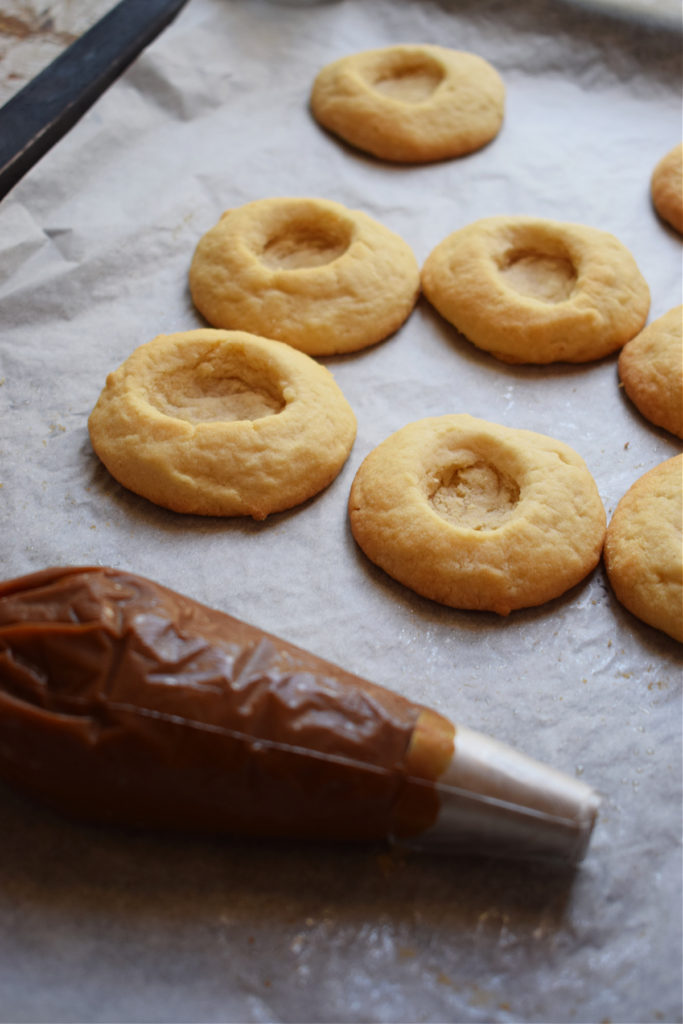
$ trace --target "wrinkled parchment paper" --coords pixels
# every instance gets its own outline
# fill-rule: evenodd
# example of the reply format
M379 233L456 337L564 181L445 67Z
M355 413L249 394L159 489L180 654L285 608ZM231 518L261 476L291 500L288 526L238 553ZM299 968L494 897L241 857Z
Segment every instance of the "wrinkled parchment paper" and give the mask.
M85 422L109 371L153 335L200 326L185 279L194 245L225 208L268 195L319 195L363 209L406 238L421 261L446 234L480 216L521 212L586 223L613 232L631 249L652 290L651 320L681 302L681 240L655 217L648 198L651 169L681 137L680 38L669 26L595 13L584 5L536 0L394 0L269 3L264 0L192 0L182 14L0 206L0 548L4 578L55 564L108 564L131 569L252 622L589 782L604 796L601 814L586 860L576 873L491 859L426 858L378 848L349 849L128 834L69 823L0 789L0 1015L3 1021L394 1021L672 1022L681 1020L681 647L623 611L610 593L602 567L559 601L506 618L447 610L394 583L359 554L348 529L345 506L352 477L364 456L392 430L423 416L459 411L558 437L585 457L609 514L637 476L680 450L675 439L644 421L619 390L615 358L581 366L508 367L459 338L422 300L398 334L368 351L326 361L358 416L358 436L347 465L328 490L304 506L261 523L175 516L123 490L91 452ZM307 112L309 85L322 64L355 50L402 41L435 42L478 53L495 63L507 85L507 116L500 136L487 148L461 160L420 167L391 167L352 151L321 130Z

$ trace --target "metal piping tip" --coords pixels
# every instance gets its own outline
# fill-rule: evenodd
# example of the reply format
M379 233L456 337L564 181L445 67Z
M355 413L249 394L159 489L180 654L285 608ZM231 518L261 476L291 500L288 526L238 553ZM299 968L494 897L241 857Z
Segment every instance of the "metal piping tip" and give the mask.
M595 791L583 782L543 764L488 736L457 725L454 750L450 763L436 784L440 799L440 810L435 824L422 834L415 845L426 849L486 853L578 863L584 857L596 819L600 799Z

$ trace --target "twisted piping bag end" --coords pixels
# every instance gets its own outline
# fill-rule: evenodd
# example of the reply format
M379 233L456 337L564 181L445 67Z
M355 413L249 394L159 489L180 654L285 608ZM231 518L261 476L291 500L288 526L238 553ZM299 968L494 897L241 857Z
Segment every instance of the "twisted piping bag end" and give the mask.
M435 822L409 844L421 848L446 852L485 853L501 856L552 860L570 865L578 864L585 855L596 819L600 801L597 793L585 783L535 760L488 736L462 726L456 726L451 759L435 783L439 799L439 809Z

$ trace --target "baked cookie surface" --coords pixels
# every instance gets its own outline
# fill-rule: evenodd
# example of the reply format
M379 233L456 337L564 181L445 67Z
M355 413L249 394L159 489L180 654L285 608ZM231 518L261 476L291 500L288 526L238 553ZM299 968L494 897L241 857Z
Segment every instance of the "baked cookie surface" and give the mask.
M219 516L249 515L258 520L303 502L325 488L338 474L355 440L356 418L330 372L311 358L281 343L244 333L206 329L160 336L139 347L109 377L88 422L92 447L109 471L123 486L157 504L177 512Z
M456 608L492 611L504 615L515 609L542 604L560 595L585 577L599 561L605 532L605 513L592 476L581 457L564 443L533 432L508 428L460 413L415 421L390 436L367 456L355 476L349 499L349 516L353 536L368 558L401 583L425 597Z
M419 266L407 242L366 214L329 200L308 198L274 198L257 200L223 214L218 223L199 240L189 271L190 290L196 307L214 327L247 331L286 343L310 355L322 356L355 351L379 342L397 330L413 309L419 290Z
M678 455L655 467L636 480L619 502L608 526L604 550L604 560L609 581L618 600L635 616L683 643L683 455Z
M422 287L427 300L472 343L508 363L582 362L599 359L620 348L643 327L650 305L649 288L629 251L613 235L591 227L524 216L498 216L479 220L449 235L433 249L422 267Z
M651 177L651 195L653 204L659 216L683 235L683 142L670 151L657 163Z
M355 147L382 159L399 162L427 162L456 157L481 148L499 133L504 113L505 89L500 75L487 61L477 55L436 45L398 45L351 54L324 67L315 78L311 94L311 111L320 124Z
M683 305L673 309L648 325L633 339L625 345L619 356L618 365L619 375L627 395L645 418L683 439Z

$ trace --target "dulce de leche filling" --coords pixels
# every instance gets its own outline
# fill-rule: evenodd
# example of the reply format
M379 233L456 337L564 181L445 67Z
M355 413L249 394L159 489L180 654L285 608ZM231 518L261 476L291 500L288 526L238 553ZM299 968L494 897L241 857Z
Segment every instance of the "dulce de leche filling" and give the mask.
M434 823L440 807L435 783L453 754L453 725L439 715L238 620L133 574L102 568L60 568L0 584L0 776L70 816L125 825L273 837L367 840L417 834Z

